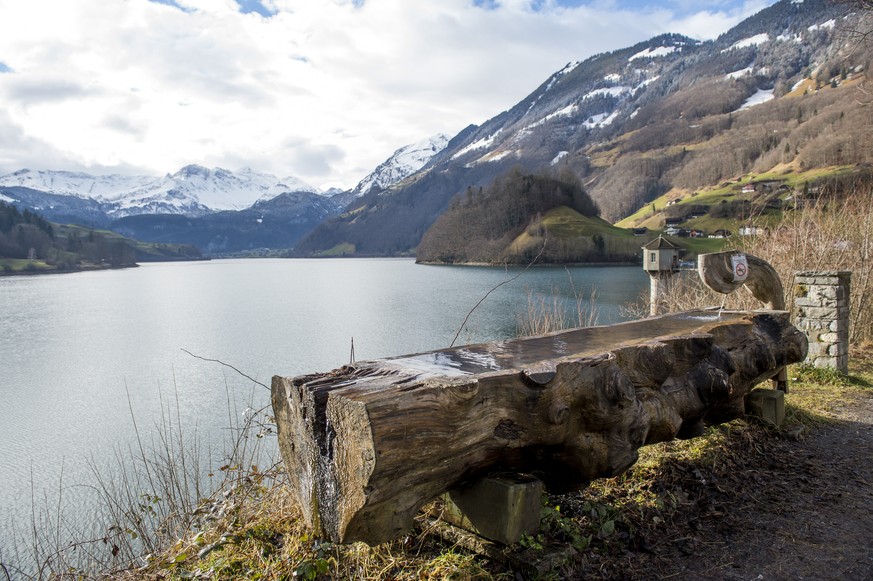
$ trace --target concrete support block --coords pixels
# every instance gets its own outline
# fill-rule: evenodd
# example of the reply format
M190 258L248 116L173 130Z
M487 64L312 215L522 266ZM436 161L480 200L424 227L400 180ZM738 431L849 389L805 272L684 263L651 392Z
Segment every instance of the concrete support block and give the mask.
M777 390L759 388L751 391L746 397L746 413L760 419L766 423L778 427L783 423L785 415L784 392Z
M524 534L533 535L539 530L540 525L543 485L541 481L531 476L519 475L487 477L469 487L454 490L443 495L444 511L442 518L450 523L475 533L487 539L507 545L517 542Z

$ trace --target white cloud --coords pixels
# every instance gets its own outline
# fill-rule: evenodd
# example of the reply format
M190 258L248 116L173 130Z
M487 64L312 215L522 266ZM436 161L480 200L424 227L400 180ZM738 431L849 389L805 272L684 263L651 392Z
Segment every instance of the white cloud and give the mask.
M276 0L261 3L277 13L269 19L254 13L242 14L235 0L174 0L178 7L146 0L27 0L0 0L0 60L9 71L0 76L0 110L5 111L4 126L20 138L17 152L4 139L0 153L0 174L27 166L37 169L96 169L164 173L190 163L234 168L244 165L281 175L294 175L315 184L351 186L399 147L439 132L455 133L470 123L479 123L516 103L567 62L630 45L663 32L681 32L697 38L712 38L766 3L732 6L692 3L672 9L621 9L611 2L567 7L555 1L503 0L476 6L472 0Z

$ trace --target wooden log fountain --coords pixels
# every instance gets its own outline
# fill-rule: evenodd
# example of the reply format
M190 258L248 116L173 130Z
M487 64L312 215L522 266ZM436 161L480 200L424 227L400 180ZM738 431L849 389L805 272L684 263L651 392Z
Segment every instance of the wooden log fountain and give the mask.
M273 377L272 401L278 427L279 444L292 487L307 520L317 535L339 542L363 541L372 544L388 541L408 531L419 508L438 494L476 481L489 474L508 471L535 475L553 492L576 490L596 478L617 475L636 462L641 445L699 435L706 426L743 416L744 398L754 385L771 377L780 367L803 360L807 347L806 337L792 326L785 311L721 312L703 310L662 316L604 327L583 328L536 337L474 345L355 364L328 373L289 378Z

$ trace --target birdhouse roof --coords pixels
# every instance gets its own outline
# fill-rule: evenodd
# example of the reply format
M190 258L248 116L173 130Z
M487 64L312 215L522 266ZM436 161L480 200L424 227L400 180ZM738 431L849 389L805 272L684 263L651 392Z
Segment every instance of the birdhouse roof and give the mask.
M642 248L647 250L651 250L670 249L679 250L680 247L666 239L662 236L659 236L658 238L651 241L643 246Z

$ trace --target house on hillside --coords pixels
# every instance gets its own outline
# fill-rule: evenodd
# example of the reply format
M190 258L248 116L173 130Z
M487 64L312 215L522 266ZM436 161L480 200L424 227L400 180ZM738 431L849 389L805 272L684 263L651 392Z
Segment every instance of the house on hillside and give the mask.
M752 193L756 192L756 185L751 183L743 186L741 191L745 194L748 193Z
M635 237L636 236L645 236L648 232L648 228L644 227L639 227L641 228L633 228L632 231Z

